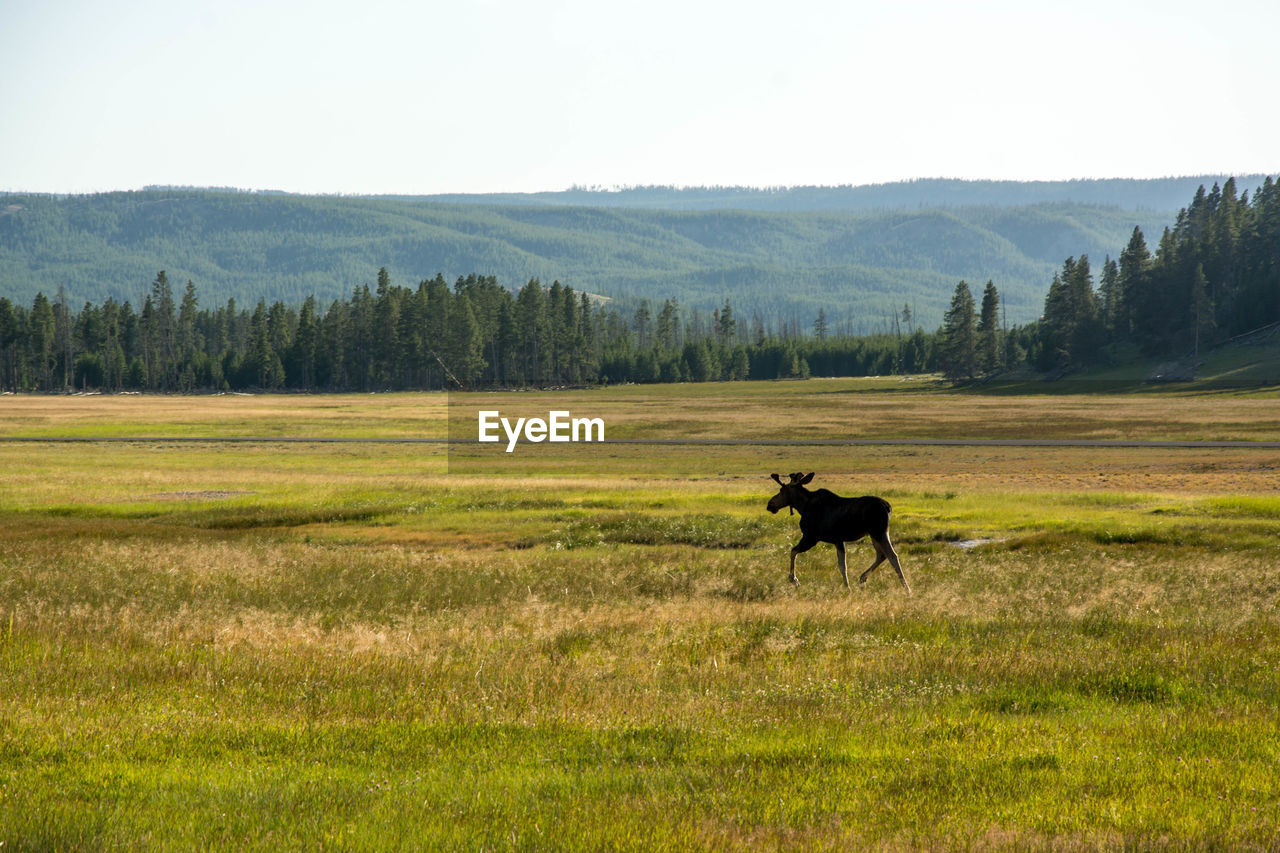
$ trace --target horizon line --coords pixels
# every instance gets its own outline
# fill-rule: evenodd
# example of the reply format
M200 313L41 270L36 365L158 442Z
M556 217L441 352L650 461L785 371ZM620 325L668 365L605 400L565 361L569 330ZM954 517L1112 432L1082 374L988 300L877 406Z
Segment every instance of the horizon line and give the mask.
M782 193L800 190L846 190L871 189L923 183L1042 185L1104 183L1121 181L1136 182L1155 182L1212 178L1233 179L1266 178L1280 174L1280 170L1271 171L1212 171L1173 175L1138 177L1121 176L1056 178L988 178L925 176L865 183L809 183L762 185L740 184L574 184L558 189L524 190L392 191L292 190L268 187L245 187L225 185L177 184L154 183L126 188L64 190L0 189L2 195L83 196L143 192L221 192L231 194L247 194L351 198L523 196L558 195L575 193L604 195L657 190L680 192L712 191L764 193Z

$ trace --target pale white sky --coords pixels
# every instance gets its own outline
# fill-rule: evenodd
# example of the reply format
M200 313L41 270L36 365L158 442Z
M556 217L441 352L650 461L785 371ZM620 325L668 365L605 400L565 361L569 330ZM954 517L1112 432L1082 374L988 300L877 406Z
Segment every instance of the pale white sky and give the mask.
M1071 0L975 0L769 0L421 0L220 0L0 0L0 191L89 192L174 184L329 193L525 192L578 186L863 184L921 177L1048 179L1280 172L1280 49L1280 4L1272 0Z

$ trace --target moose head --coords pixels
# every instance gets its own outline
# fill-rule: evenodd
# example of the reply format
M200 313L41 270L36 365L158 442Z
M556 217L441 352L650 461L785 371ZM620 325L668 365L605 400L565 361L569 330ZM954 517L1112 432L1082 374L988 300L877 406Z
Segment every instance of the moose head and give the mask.
M785 507L791 507L790 513L794 515L796 503L801 500L800 495L806 491L802 487L814 478L814 471L807 474L797 472L789 475L791 480L785 484L776 472L770 475L779 485L781 490L767 503L767 509L772 513L776 513Z

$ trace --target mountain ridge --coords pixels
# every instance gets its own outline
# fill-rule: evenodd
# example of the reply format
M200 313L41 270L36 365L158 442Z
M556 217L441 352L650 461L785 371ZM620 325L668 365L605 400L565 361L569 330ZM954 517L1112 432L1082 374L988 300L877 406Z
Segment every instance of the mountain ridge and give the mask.
M0 294L19 302L63 287L72 302L137 299L161 268L175 281L195 281L203 304L264 299L299 303L311 294L325 304L372 280L382 266L402 285L435 276L493 275L513 290L534 277L614 298L620 306L669 298L706 311L730 298L737 309L811 321L821 307L832 321L843 317L854 330L872 331L906 305L928 326L938 323L958 279L979 285L992 278L1005 298L1010 323L1036 318L1052 275L1065 257L1087 253L1100 265L1103 255L1116 257L1136 225L1154 240L1189 194L1167 210L1127 209L1119 204L1042 200L1022 205L914 206L904 202L891 209L822 208L818 197L791 193L788 203L812 205L810 209L770 210L728 205L732 199L767 200L768 191L686 191L686 208L642 206L660 195L631 196L627 204L493 203L491 196L446 202L434 197L309 196L269 192L170 189L74 196L0 194ZM972 197L1010 190L987 183L960 182ZM1037 199L1046 188L1023 186L1016 191ZM1136 182L1146 188L1133 198L1155 197L1150 182Z
M573 187L567 190L526 193L470 193L372 196L378 198L481 204L572 205L705 210L731 208L783 211L810 210L891 210L914 207L965 207L992 204L1003 206L1057 202L1114 205L1133 210L1178 210L1199 186L1225 182L1230 175L1224 173L1150 178L1091 178L1029 181L928 178L860 185L807 185L776 187L694 187L648 186L608 188ZM1266 174L1235 175L1241 189L1260 185Z

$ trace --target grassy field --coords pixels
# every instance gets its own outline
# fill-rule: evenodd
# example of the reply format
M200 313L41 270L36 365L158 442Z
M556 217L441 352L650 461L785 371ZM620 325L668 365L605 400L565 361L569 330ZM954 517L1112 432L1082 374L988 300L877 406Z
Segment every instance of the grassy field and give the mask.
M451 406L443 394L338 397L0 397L0 435L152 436L153 441L0 445L0 850L95 849L1048 849L1188 848L1277 849L1280 835L1280 449L543 445L509 454L440 445L164 442L190 436L443 437ZM944 393L927 382L819 380L458 397L453 407L604 415L612 438L1028 437L1280 440L1280 398L1268 393L992 396ZM884 565L863 589L844 590L829 545L799 558L800 587L785 582L796 518L765 513L773 471L817 470L815 484L846 494L881 493L894 503L893 536L915 594L907 597ZM850 546L851 570L871 564L869 545Z

